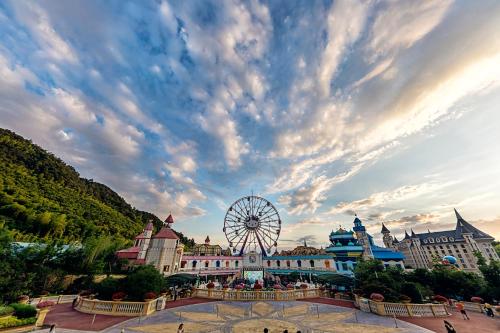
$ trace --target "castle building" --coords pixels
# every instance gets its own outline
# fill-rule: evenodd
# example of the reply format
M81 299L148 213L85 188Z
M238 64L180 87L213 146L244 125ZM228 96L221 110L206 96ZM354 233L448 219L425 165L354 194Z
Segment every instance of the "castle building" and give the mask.
M442 258L445 256L452 256L456 258L458 266L465 271L479 272L477 265L477 259L473 253L477 251L481 253L488 263L491 260L500 260L495 250L492 245L494 238L476 228L462 218L455 208L455 213L457 221L455 229L446 231L415 233L412 229L409 234L405 231L405 237L400 241L391 235L389 230L383 223L381 231L386 248L398 250L404 254L405 258L404 263L407 268L432 268L433 260Z
M385 267L398 267L404 269L404 255L396 249L392 249L380 247L375 244L371 235L366 232L366 229L363 225L361 220L356 216L354 222L354 226L352 231L348 231L340 227L337 231L332 231L329 238L331 245L324 250L335 259L337 270L354 270L357 262L360 258L367 259L374 259L382 261Z
M193 248L189 253L185 253L186 255L193 256L230 256L232 252L228 249L224 251L221 246L217 244L210 244L210 239L208 235L207 236L204 243L202 244L195 244Z
M116 254L119 259L127 259L130 265L143 265L145 264L152 265L164 275L169 275L177 273L180 267L184 247L176 233L170 228L174 221L172 215L169 215L165 221L165 225L160 230L157 234L153 235L153 224L149 223L144 229L142 233L135 238L134 246L129 248L117 251Z

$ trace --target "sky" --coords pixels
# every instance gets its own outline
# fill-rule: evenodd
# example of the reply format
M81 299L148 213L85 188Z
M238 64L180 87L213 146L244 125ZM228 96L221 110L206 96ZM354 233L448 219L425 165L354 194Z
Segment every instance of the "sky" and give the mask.
M340 226L351 228L355 212L379 242L382 221L398 239L412 228L417 233L455 228L454 207L472 224L500 240L500 1L492 1L212 1L0 1L0 126L14 131L59 156L83 176L108 185L137 208L153 212L163 219L171 212L175 219L174 228L202 243L207 233L213 242L228 246L222 230L225 213L232 202L252 193L270 200L277 208L283 222L278 248L290 248L306 239L309 245L327 246L329 233Z

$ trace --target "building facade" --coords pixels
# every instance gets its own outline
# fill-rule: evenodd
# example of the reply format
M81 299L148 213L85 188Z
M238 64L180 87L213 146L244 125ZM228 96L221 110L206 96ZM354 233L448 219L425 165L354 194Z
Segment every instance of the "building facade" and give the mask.
M455 257L459 268L465 271L479 272L477 265L477 258L473 255L477 251L481 253L488 263L491 260L500 260L492 244L494 238L476 228L462 218L455 208L455 213L457 221L455 229L435 232L415 233L411 230L409 235L405 230L405 237L400 241L391 235L390 231L383 224L381 231L386 248L398 250L404 254L405 258L404 262L407 268L432 268L434 260L439 260L445 256L451 256Z
M174 223L173 218L170 214L164 225L157 234L153 235L153 224L149 223L139 235L135 239L133 247L117 251L116 254L119 259L127 259L130 265L152 265L164 275L169 275L177 273L181 265L181 261L184 247L176 233L170 227Z

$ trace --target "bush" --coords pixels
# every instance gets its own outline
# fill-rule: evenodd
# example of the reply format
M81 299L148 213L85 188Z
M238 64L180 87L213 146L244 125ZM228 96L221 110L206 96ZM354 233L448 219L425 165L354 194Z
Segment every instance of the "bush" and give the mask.
M157 294L153 292L148 292L144 295L144 299L153 299L157 298Z
M123 292L116 292L112 294L111 299L114 300L120 300L124 299L127 295Z
M36 308L30 305L26 304L21 304L15 303L10 305L14 310L15 316L21 319L26 318L35 317L37 312L36 313Z
M39 309L42 309L51 307L55 305L56 304L52 301L41 301L43 302L39 302L36 307Z
M406 282L402 284L401 290L401 294L408 296L412 301L414 303L422 303L422 298L417 284L412 282Z
M95 286L95 290L98 295L99 299L108 300L112 299L112 295L118 291L123 289L122 285L122 281L108 277L107 277Z
M7 328L15 327L33 324L37 321L35 317L23 318L23 319L12 317L8 317L10 318L6 318L0 319L0 329Z
M10 314L14 313L14 308L10 306L0 306L0 316L12 315Z
M152 266L141 266L137 268L131 273L127 277L124 282L125 291L127 292L130 299L138 301L142 301L144 293L151 291L157 294L160 292L163 287L164 283L164 279L162 275Z
M377 293L373 293L370 295L370 299L376 301L380 302L384 301L384 296L381 294Z

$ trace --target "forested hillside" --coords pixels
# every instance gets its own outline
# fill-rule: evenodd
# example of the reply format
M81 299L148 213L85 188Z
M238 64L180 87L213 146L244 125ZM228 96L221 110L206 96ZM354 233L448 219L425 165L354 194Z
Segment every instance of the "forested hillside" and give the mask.
M161 225L161 220L153 214L135 209L114 191L105 185L82 178L74 168L66 164L60 159L20 136L8 130L0 129L0 226L9 229L16 240L28 241L60 239L65 242L80 241L90 237L108 235L131 239L139 233L148 221L152 220L157 228ZM193 243L179 233L185 244Z

